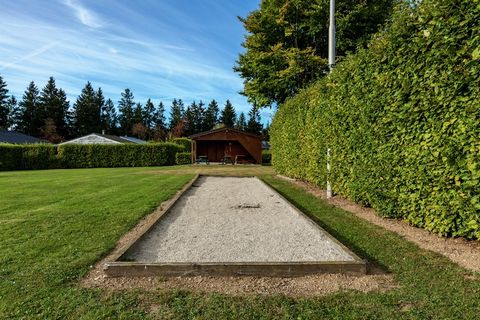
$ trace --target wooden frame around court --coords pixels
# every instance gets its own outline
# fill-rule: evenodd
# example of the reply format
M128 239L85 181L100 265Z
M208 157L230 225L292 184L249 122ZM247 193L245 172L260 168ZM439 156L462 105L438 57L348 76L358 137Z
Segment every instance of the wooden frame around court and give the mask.
M142 239L173 207L183 195L187 191L192 187L199 177L198 174L174 196L161 211L157 219L146 225L139 235L125 245L105 263L104 270L107 276L114 277L165 276L195 276L199 275L206 276L258 276L281 277L300 276L312 274L329 273L356 275L366 275L366 262L360 258L322 228L270 186L260 179L256 178L285 201L301 218L306 220L329 237L329 239L337 244L348 254L353 257L354 261L350 261L286 262L248 262L182 263L149 263L126 261L121 260L124 255L134 244Z

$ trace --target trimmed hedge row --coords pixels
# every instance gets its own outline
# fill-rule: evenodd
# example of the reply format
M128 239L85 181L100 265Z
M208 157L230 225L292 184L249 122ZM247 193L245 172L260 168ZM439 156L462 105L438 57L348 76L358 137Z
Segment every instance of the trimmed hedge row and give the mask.
M0 144L0 170L22 170L55 168L58 164L56 160L56 149L54 146L45 144L27 145Z
M182 146L171 143L149 143L147 144L130 144L108 145L95 144L81 145L62 145L58 147L58 154L62 167L67 168L83 168L106 167L129 167L160 166L171 165L175 164L175 156L177 152L183 150Z
M171 143L150 143L146 144L119 144L112 145L94 144L82 145L78 144L66 145L61 145L57 147L50 145L0 145L0 170L14 170L37 169L62 168L83 168L106 167L130 167L174 165L176 154L182 151L183 147L179 145Z
M192 156L191 152L180 152L176 154L175 159L176 159L175 163L178 165L182 165L191 164L192 162Z
M480 7L478 1L454 0L423 0L417 7L403 6L398 8L389 27L374 37L368 49L358 51L341 62L329 76L319 81L282 105L276 114L270 130L274 166L278 172L324 186L327 179L326 164L326 149L332 148L330 180L334 191L353 200L373 207L384 216L406 219L409 223L443 235L480 239L480 36Z

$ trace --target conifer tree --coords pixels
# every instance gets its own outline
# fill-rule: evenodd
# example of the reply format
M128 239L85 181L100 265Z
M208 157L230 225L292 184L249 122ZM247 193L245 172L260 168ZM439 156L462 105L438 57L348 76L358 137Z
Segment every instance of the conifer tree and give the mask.
M18 130L29 135L35 136L39 136L39 129L42 125L42 118L41 111L38 100L39 98L39 91L37 87L32 80L23 95L22 99L19 103L19 117Z
M166 137L166 128L165 110L164 103L160 102L154 116L154 129L152 134L152 138L156 141L164 141Z
M230 128L234 126L236 119L236 114L235 110L233 106L229 100L227 100L224 108L222 111L220 119L222 123L223 123L225 127Z
M120 129L123 134L128 135L132 130L134 122L134 97L132 92L127 87L121 95L121 99L118 104L118 108L120 113L119 117Z
M101 129L101 110L104 99L100 88L96 93L90 82L87 82L80 95L77 99L74 105L74 131L76 135L84 135L92 133L100 133Z
M235 128L239 130L246 131L246 128L247 126L245 114L242 112L241 112L235 124Z
M260 116L259 109L255 106L254 105L250 111L249 110L248 116L249 114L249 119L247 123L247 132L259 135L261 134L263 126L260 121L261 121Z
M39 104L41 112L41 127L45 126L48 119L52 119L48 124L50 128L55 128L56 132L60 137L64 137L68 134L68 130L66 118L69 107L69 103L67 99L66 94L63 90L56 87L55 79L51 76L40 94L39 99ZM55 136L55 134L50 132L48 136Z
M7 84L0 75L0 128L4 129L8 129L9 115L10 111L8 103L8 94L9 90L7 88Z
M18 107L17 99L12 95L7 101L7 104L9 112L7 122L7 126L14 129L15 130L17 130L19 121L20 119L20 115Z
M118 118L113 101L111 99L107 99L103 107L102 106L101 117L101 122L102 132L104 131L105 133L110 134L116 134Z
M133 122L135 124L143 124L143 126L145 122L144 115L144 110L142 104L139 102L138 101L135 105L134 111Z
M170 116L169 128L171 130L177 126L182 120L184 117L184 107L183 103L181 99L177 100L178 99L173 99L171 107Z
M205 112L204 122L202 131L207 131L213 129L218 122L219 109L218 104L215 100L212 100L209 104Z
M154 103L149 99L148 99L143 110L143 121L148 130L152 131L155 127L155 125L156 109Z

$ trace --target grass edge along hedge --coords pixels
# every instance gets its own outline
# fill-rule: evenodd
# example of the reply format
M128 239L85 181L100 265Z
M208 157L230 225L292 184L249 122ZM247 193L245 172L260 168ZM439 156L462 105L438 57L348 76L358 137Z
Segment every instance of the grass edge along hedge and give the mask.
M373 208L383 216L404 219L411 224L445 236L460 236L472 239L480 239L480 36L480 1L450 0L425 0L416 7L399 6L394 14L391 24L373 38L368 48L349 56L335 68L329 76L320 80L279 107L271 127L272 164L279 173L324 186L327 178L325 153L328 147L332 149L330 180L336 193Z

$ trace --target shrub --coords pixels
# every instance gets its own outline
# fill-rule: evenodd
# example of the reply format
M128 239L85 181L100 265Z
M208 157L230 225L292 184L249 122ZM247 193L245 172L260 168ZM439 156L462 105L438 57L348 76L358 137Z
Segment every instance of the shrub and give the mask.
M174 138L169 141L169 142L177 144L183 146L184 150L182 151L186 152L190 152L191 150L191 146L192 140L187 138Z
M54 168L57 167L56 156L56 150L55 146L46 144L15 145L11 144L0 144L0 170L19 170L42 169Z
M270 164L271 162L271 154L270 150L262 150L262 164Z
M191 164L192 163L191 159L192 155L191 152L180 152L175 155L176 160L176 164L179 165Z
M61 165L66 168L83 168L106 167L127 167L158 166L171 165L175 164L175 156L177 152L182 150L181 146L171 143L150 143L148 144L117 144L113 145L93 144L84 145L78 144L72 144L60 145L58 148L58 155Z
M279 173L307 180L323 186L327 178L325 153L328 147L332 149L330 179L335 192L372 207L385 216L403 218L412 224L443 235L480 238L480 80L480 8L477 1L453 0L423 0L416 8L401 5L395 13L391 24L373 38L368 48L360 50L340 63L329 76L319 81L279 107L270 130L274 166Z

